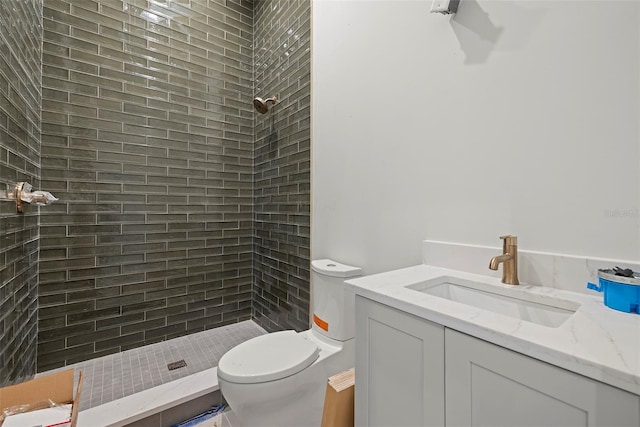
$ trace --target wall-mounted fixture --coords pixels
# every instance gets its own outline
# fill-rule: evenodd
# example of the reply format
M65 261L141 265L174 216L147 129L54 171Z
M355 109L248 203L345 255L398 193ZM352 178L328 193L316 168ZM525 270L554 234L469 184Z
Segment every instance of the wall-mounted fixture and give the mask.
M19 182L12 187L8 185L6 190L0 190L0 201L10 201L16 203L17 211L19 213L24 213L24 204L34 204L40 206L48 205L58 200L58 199L48 192L44 191L32 191L32 185L25 182Z
M257 97L253 99L253 105L254 107L259 113L264 114L268 111L268 103L270 102L274 104L278 102L277 101L276 97L267 98L266 101L259 97Z
M460 0L433 0L430 12L432 13L451 14L456 14Z

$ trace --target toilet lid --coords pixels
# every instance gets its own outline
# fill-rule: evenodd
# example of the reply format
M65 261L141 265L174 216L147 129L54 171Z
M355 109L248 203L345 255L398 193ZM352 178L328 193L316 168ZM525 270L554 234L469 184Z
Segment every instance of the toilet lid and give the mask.
M267 334L251 339L236 346L223 355L218 364L218 376L227 381L235 383L257 383L277 380L294 374L311 365L318 357L319 349L314 343L295 331L291 330Z

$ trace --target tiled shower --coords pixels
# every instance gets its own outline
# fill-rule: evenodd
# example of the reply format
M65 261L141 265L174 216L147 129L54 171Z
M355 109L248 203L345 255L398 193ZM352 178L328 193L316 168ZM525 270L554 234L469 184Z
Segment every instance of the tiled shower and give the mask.
M310 237L310 1L267 1L255 1L254 16L255 28L254 33L255 83L256 95L264 98L274 95L279 97L278 104L270 109L277 114L255 115L254 174L254 252L253 315L255 320L268 331L283 329L303 330L308 328L309 317Z
M40 185L41 73L40 65L41 43L41 10L37 0L13 1L0 1L0 185L22 181L30 181L36 188ZM38 260L39 235L37 211L29 210L23 215L16 215L16 205L0 201L0 384L15 382L32 375L36 368Z
M39 1L9 0L0 4L0 97L0 186L25 180L56 195L61 200L39 210L31 205L23 216L15 213L15 204L0 203L0 295L2 299L2 384L12 383L33 373L252 318L267 330L307 328L309 303L309 144L310 0L181 0ZM263 116L252 109L252 97L278 96L278 103ZM40 30L42 34L42 77L40 73Z

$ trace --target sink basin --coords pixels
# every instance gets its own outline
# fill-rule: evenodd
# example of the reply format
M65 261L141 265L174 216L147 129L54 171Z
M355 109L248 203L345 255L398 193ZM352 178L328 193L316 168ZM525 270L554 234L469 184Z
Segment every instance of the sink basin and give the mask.
M508 289L480 282L471 281L455 277L443 276L434 279L407 286L407 288L431 295L522 320L553 328L558 327L571 317L579 307L577 303L547 296L531 294L519 289Z

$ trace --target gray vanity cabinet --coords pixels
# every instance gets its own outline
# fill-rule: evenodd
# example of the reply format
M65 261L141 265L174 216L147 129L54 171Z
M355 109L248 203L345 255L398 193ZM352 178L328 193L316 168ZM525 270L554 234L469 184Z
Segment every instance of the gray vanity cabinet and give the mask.
M453 330L362 297L356 296L356 369L355 406L356 426L411 427L423 426L552 427L587 426L591 427L640 426L640 396L622 390L521 354Z
M444 426L444 353L443 349L444 335L444 327L363 298L356 297L356 335L355 424L359 426L382 427L392 427Z

